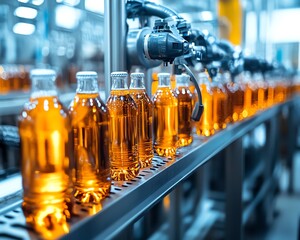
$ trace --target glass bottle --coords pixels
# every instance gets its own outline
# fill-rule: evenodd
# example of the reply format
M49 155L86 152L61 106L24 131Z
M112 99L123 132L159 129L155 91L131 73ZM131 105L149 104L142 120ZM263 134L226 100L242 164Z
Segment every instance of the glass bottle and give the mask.
M227 115L225 121L226 125L227 124L233 121L233 111L234 107L233 102L234 95L237 89L233 82L232 82L230 73L228 72L224 72L221 74L222 78L221 80L227 94Z
M255 73L253 76L253 80L256 85L258 93L257 100L257 110L263 110L265 107L266 102L266 98L265 96L267 87L265 81L264 83L263 75L260 73Z
M213 125L215 130L218 130L226 128L227 124L226 125L227 111L228 113L227 106L227 99L228 99L226 91L223 85L220 80L221 77L219 73L218 73L216 77L213 80L211 89L213 93Z
M245 72L244 75L243 81L244 85L244 112L243 117L246 118L252 115L253 115L252 104L252 100L254 97L252 98L252 88L249 86L252 86L251 81L251 76L249 72Z
M74 159L75 171L74 192L74 196L76 200L82 203L100 203L100 200L109 195L110 187L111 187L110 174L109 143L109 113L107 108L101 99L100 100L98 85L98 77L96 72L80 72L76 73L77 83L76 95L70 105L69 112L73 123L71 123L74 137Z
M251 116L255 115L258 109L258 90L259 90L256 80L255 82L255 78L254 74L251 74L251 79L248 83L248 87L251 91L251 105L250 116Z
M154 148L159 156L164 156L171 157L176 154L178 138L178 101L176 97L171 89L170 84L170 74L166 73L159 73L158 76L159 81L159 85L157 90L153 97L154 111L153 125L154 131Z
M215 132L213 125L213 93L211 89L211 82L209 81L208 74L202 71L199 75L199 86L201 91L202 97L202 101L204 108L199 124L196 124L196 133L199 135L206 136L210 136L214 134Z
M111 176L113 180L122 181L133 179L138 175L140 167L138 159L138 153L137 146L138 142L137 123L137 106L136 104L130 95L127 83L127 78L128 74L125 72L111 72L112 84L111 91L107 101L107 106L110 113L110 133L111 155Z
M192 112L193 96L191 92L190 93L189 83L189 79L190 79L189 75L183 74L181 75L176 75L176 81L177 87L175 91L178 101L178 146L181 147L186 146L192 143L193 139L191 135L192 129L192 123L191 118Z
M272 107L274 103L274 92L276 84L271 74L267 74L266 76L268 89L267 94L267 107Z
M138 151L140 167L143 168L148 166L151 164L153 156L153 139L152 135L153 133L153 104L146 92L144 82L144 73L132 73L131 75L130 94L133 99L137 105L138 109L138 119L137 117L138 122L137 127L138 125Z
M246 116L247 118L247 113L244 107L245 105L245 84L243 81L243 74L239 74L241 75L236 76L233 84L236 89L236 90L233 96L233 113L232 118L234 122L244 119Z
M68 232L68 226L66 222L66 216L70 216L67 205L69 201L67 194L69 186L69 165L72 154L72 140L71 121L67 109L64 108L58 98L55 86L55 80L56 76L55 71L47 69L36 69L31 71L32 87L32 92L30 97L30 101L26 103L18 119L20 137L21 141L22 174L23 196L22 208L27 222L30 225L45 238L53 239L62 234Z

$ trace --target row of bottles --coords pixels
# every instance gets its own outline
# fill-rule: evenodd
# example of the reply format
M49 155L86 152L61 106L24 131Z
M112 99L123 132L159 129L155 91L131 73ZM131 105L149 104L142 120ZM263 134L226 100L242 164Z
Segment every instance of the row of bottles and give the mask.
M93 72L80 72L76 73L77 83L76 95L67 110L58 99L55 84L56 73L52 70L36 69L31 72L32 86L32 93L29 101L25 106L19 118L19 131L21 140L23 185L24 193L22 208L27 222L31 225L46 238L52 238L68 231L67 221L74 213L74 201L93 206L110 194L111 180L120 181L130 180L136 177L140 169L150 165L155 152L160 156L172 157L176 154L177 148L188 145L193 141L191 133L193 124L198 134L206 136L210 136L219 130L226 128L228 124L252 116L257 112L285 100L289 91L286 85L263 82L257 75L254 81L246 75L235 79L234 83L226 73L219 73L211 80L205 71L199 74L199 83L202 93L204 111L199 123L192 123L191 118L193 104L196 100L189 85L189 76L184 74L175 76L176 88L172 91L170 73L158 73L158 86L151 100L145 90L143 73L132 73L130 87L126 86L128 74L124 72L115 72L111 74L112 82L111 91L106 104L100 99L97 78L97 74Z
M217 131L226 128L228 124L242 120L255 115L258 112L273 106L275 104L281 103L288 99L293 93L297 93L297 84L293 84L280 80L276 80L270 79L267 81L263 78L262 74L256 73L252 75L246 72L236 77L233 82L229 73L219 73L211 79L206 71L199 73L199 84L202 94L202 99L204 107L204 111L199 123L195 123L196 133L203 136L211 136Z
M13 65L0 65L0 95L10 93L8 92L23 91L29 91L30 89L29 66L19 65L21 66Z
M192 96L187 85L188 76L177 76L178 86L175 94L170 87L170 74L159 74L159 86L152 103L146 92L143 79L144 73L132 73L130 88L127 87L127 72L116 72L111 74L112 80L112 88L106 104L100 99L97 78L97 74L93 72L78 72L76 76L77 80L76 95L67 110L58 99L55 83L56 74L53 70L41 69L31 70L32 88L32 94L19 117L19 130L21 141L23 196L22 208L27 222L45 238L53 238L69 231L67 221L73 214L74 201L84 204L97 204L110 193L111 179L118 181L129 180L137 176L139 169L150 165L153 157L153 148L160 156L174 156L178 146L184 146L192 142L190 117L192 106ZM178 119L178 111L182 113Z

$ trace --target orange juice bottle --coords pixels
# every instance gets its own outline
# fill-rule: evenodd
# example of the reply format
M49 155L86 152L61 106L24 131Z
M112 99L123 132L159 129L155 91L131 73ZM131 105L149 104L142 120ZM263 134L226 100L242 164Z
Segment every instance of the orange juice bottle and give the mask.
M218 130L226 128L227 124L226 123L226 119L228 115L227 104L228 97L225 89L220 79L221 77L219 73L218 74L214 79L213 79L211 88L213 93L213 125L215 130Z
M179 138L178 142L178 146L181 147L186 146L192 143L193 139L191 135L192 127L191 117L192 113L192 108L193 96L189 88L189 79L190 79L189 75L183 74L181 75L176 75L177 88L175 90L178 101L178 138Z
M207 73L203 72L202 71L199 75L199 86L201 91L202 97L202 101L204 108L201 118L198 124L196 121L196 133L199 135L206 136L210 136L214 134L215 132L213 125L213 93L211 89L211 83L209 80Z
M178 101L176 97L171 89L170 82L170 74L166 73L158 73L159 84L156 92L153 97L154 111L153 125L154 131L154 148L156 152L159 156L164 156L171 157L176 154L178 139Z
M224 87L227 94L227 116L225 120L226 125L227 124L233 121L234 106L233 102L235 93L237 89L231 79L231 75L227 72L223 72L225 73L222 73L222 83Z
M153 156L153 139L152 135L153 131L153 104L146 92L144 82L144 73L132 73L131 75L130 94L133 99L137 105L138 109L137 128L138 126L138 150L140 167L143 168L148 166L151 164Z
M267 106L269 107L273 106L274 102L274 95L276 84L274 80L270 78L269 80L268 78L268 86L267 101Z
M233 111L232 118L234 122L241 120L245 117L244 103L245 99L245 85L243 81L243 74L239 74L241 75L236 76L232 87L235 88L235 91L233 95Z
M244 76L243 80L244 86L244 111L243 115L245 119L246 118L253 115L253 107L252 103L255 99L255 96L252 97L252 92L253 85L251 82L251 75L250 77L249 73L245 73ZM252 100L253 98L253 101Z
M53 239L64 233L68 232L68 226L65 217L70 215L67 208L67 192L69 185L69 172L70 157L72 154L72 140L71 121L67 109L64 108L57 96L55 85L55 80L56 76L55 71L47 69L36 69L31 71L32 87L32 91L29 102L25 104L24 108L19 117L19 130L21 142L22 175L23 195L23 200L22 207L27 223L33 226L34 229L41 234L43 238Z
M111 72L112 84L111 91L107 101L107 106L110 113L110 122L109 126L110 130L111 158L111 179L118 181L123 181L133 179L138 175L140 167L138 159L138 148L137 150L138 143L137 120L138 109L136 104L130 95L127 83L127 78L128 74L125 72Z
M111 187L110 174L109 143L109 113L107 108L101 99L100 100L98 85L98 77L96 72L79 72L76 74L77 82L76 96L71 103L69 108L69 112L72 120L71 124L74 137L74 152L75 170L74 193L75 199L82 203L100 203L100 200L109 195L110 187Z
M263 110L265 107L265 94L267 87L264 81L263 77L261 73L256 73L254 74L253 75L253 83L255 86L257 90L257 97L256 106L256 110Z
M9 78L10 72L9 74L8 67L3 65L1 66L0 67L0 89L2 94L7 94L10 90L10 83Z
M285 87L283 81L281 79L277 79L276 84L274 91L274 101L277 105L277 103L282 103L285 99Z

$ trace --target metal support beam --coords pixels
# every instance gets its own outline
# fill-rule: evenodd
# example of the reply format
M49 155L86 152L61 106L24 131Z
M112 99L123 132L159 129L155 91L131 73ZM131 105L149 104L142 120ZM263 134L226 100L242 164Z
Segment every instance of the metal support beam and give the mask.
M226 216L225 227L225 235L228 240L234 239L238 240L243 239L242 218L243 211L242 198L243 174L244 154L242 144L242 138L239 138L226 148L225 152L226 160L225 166L226 190L226 203L225 212Z
M181 204L182 192L182 184L179 184L170 194L170 202L169 223L169 239L180 240L183 238L183 226L181 210L182 208Z
M104 62L105 90L106 96L108 96L111 88L110 73L116 71L127 71L126 56L126 35L127 31L126 20L126 11L125 0L105 0L104 28L104 41L105 55Z

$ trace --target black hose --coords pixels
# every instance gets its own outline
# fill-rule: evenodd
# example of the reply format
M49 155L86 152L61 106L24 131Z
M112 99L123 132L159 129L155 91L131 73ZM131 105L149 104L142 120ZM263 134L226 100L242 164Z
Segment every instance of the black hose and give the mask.
M200 88L196 79L196 78L193 73L190 69L186 64L181 64L185 69L187 73L190 77L190 82L191 80L194 85L197 93L198 99L198 100L195 104L195 106L193 110L191 118L195 121L199 121L202 115L204 108L202 101L202 96Z
M146 14L146 15L151 16L156 16L160 18L176 17L179 18L179 15L173 10L168 8L161 5L156 4L152 2L148 2L148 1L143 4L143 9Z
M143 3L144 2L138 1L128 1L127 4L127 16L128 18L132 18L140 16L155 16L161 18L175 17L180 18L178 14L173 10L158 4L151 2L147 1Z

